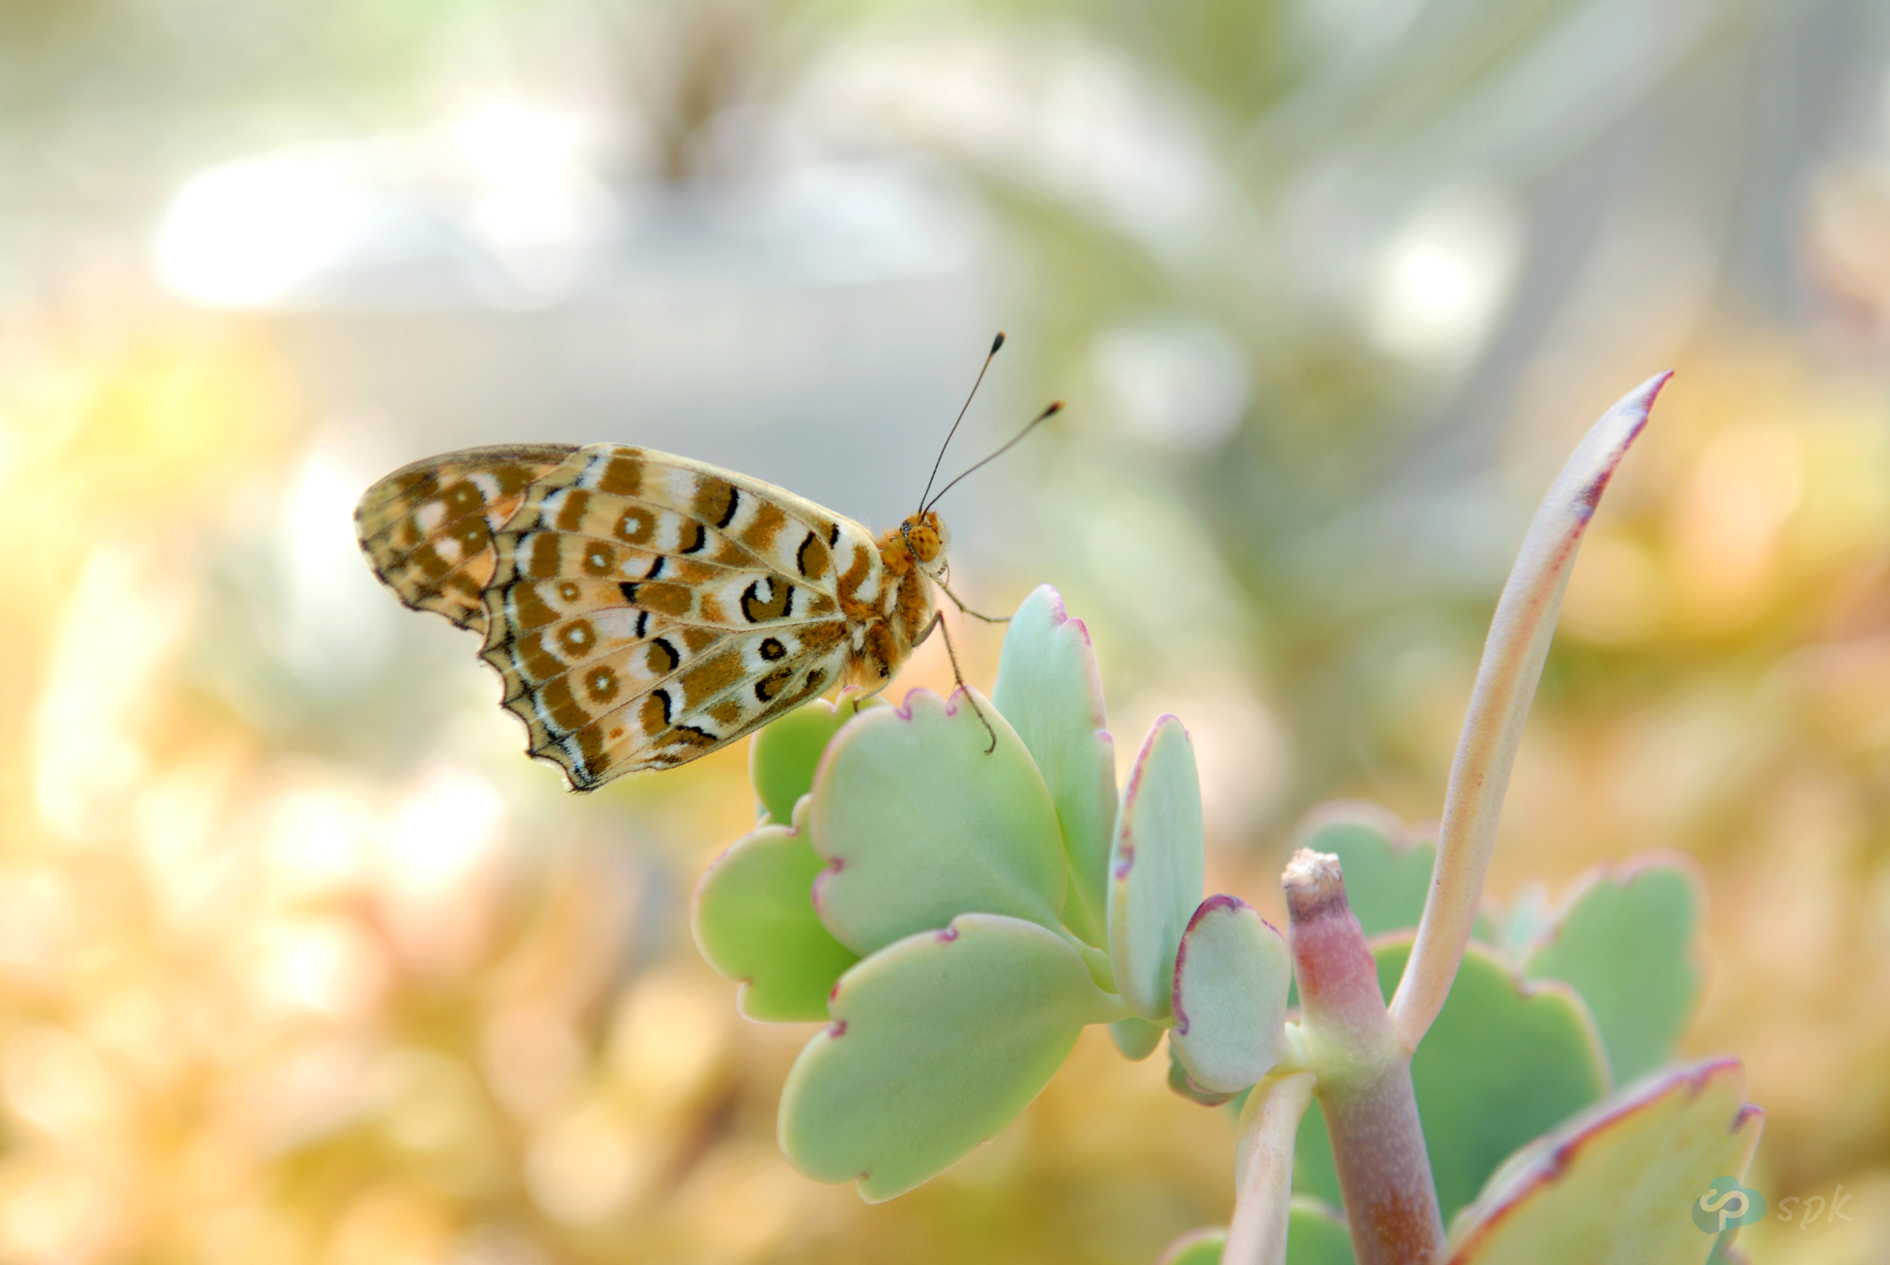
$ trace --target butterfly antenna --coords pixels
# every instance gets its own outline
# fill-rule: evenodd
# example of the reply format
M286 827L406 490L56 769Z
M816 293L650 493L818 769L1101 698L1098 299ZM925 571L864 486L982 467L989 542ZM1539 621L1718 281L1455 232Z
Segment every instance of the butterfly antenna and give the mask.
M995 337L985 361L963 406L940 449L920 503L920 514L923 511L940 467L944 453L956 432L992 361L1005 342L1006 334L1000 330Z
M1042 412L1025 425L1019 433L999 448L958 475L928 501L922 503L921 514L925 512L961 481L979 469L993 461L1023 440L1031 431L1041 423L1062 410L1064 403L1060 400L1053 402Z

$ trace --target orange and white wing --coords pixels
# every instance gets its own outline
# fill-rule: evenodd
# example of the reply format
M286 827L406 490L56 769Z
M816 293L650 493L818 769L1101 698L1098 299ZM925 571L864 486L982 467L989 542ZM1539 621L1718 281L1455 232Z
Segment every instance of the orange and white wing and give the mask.
M482 593L494 574L493 534L519 510L532 483L557 469L577 449L572 445L503 445L462 450L407 465L373 484L362 497L355 511L356 535L377 576L410 608L437 612L458 625L483 634L487 623Z
M631 447L593 444L532 484L519 511L494 538L498 566L485 592L487 635L483 656L505 680L504 704L527 724L531 754L558 763L576 789L592 789L626 772L676 766L734 741L838 683L853 650L856 603L877 597L881 561L870 533L858 524L772 485L697 462Z

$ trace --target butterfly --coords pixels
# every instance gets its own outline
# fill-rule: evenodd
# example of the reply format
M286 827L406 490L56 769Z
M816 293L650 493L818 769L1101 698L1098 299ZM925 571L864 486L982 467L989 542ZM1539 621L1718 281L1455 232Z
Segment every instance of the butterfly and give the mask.
M705 463L630 445L504 445L455 451L404 466L370 486L354 511L357 537L377 576L410 608L434 612L483 637L481 656L503 679L503 705L527 726L529 755L558 764L574 790L591 790L629 772L672 768L725 746L840 684L881 690L940 621L933 586L971 615L946 586L949 536L928 485L917 512L877 537L863 525L774 485ZM998 450L949 483L939 496L1062 408L1058 401Z

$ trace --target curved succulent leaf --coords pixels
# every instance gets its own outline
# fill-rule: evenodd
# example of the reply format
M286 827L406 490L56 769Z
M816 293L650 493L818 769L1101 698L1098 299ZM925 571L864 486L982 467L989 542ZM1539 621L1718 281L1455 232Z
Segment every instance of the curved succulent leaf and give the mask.
M1177 1055L1172 1028L1169 1032L1168 1052L1169 1062L1167 1079L1169 1087L1174 1093L1199 1105L1213 1107L1225 1105L1240 1097L1244 1103L1244 1090L1226 1091L1211 1090L1195 1082Z
M1292 969L1285 939L1250 906L1232 896L1214 896L1201 903L1186 928L1177 954L1171 999L1174 1024L1170 1041L1193 1083L1211 1092L1238 1091L1254 1084L1278 1063L1283 1053L1287 987Z
M1696 1225L1694 1207L1716 1177L1743 1178L1762 1130L1763 1113L1744 1102L1744 1075L1736 1060L1719 1060L1650 1077L1532 1143L1502 1167L1453 1226L1448 1246L1450 1265L1587 1265L1596 1261L1705 1262L1720 1235Z
M1205 838L1197 770L1189 736L1175 716L1163 716L1154 724L1138 756L1123 796L1112 845L1108 905L1110 951L1121 996L1135 1012L1153 1021L1169 1018L1175 960L1183 933L1201 897L1205 866Z
M1106 944L1107 867L1117 807L1114 746L1106 721L1100 677L1086 627L1081 620L1067 617L1058 591L1046 584L1035 590L1014 613L1006 634L993 700L1020 737L1047 783L1057 810L1072 882L1062 919L1072 932L1095 946Z
M1575 556L1601 497L1625 453L1646 424L1653 403L1671 372L1657 375L1613 406L1577 446L1542 502L1521 547L1494 614L1448 784L1440 829L1438 865L1408 971L1390 1005L1392 1017L1403 1048L1414 1052L1445 1003L1465 947L1474 933L1504 796L1526 718L1539 681Z

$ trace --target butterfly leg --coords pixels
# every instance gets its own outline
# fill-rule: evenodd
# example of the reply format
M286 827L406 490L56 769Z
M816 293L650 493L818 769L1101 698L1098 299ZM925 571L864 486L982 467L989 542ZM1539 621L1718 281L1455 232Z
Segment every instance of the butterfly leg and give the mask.
M987 755L994 753L997 743L995 730L978 705L963 677L949 633L941 612L937 612L914 645L922 643L935 627L939 631L945 643L957 686L965 693L967 702L986 729L991 740L986 750Z
M987 623L998 624L1010 622L1012 617L992 617L970 609L948 588L943 578L935 580L939 587L962 613Z

